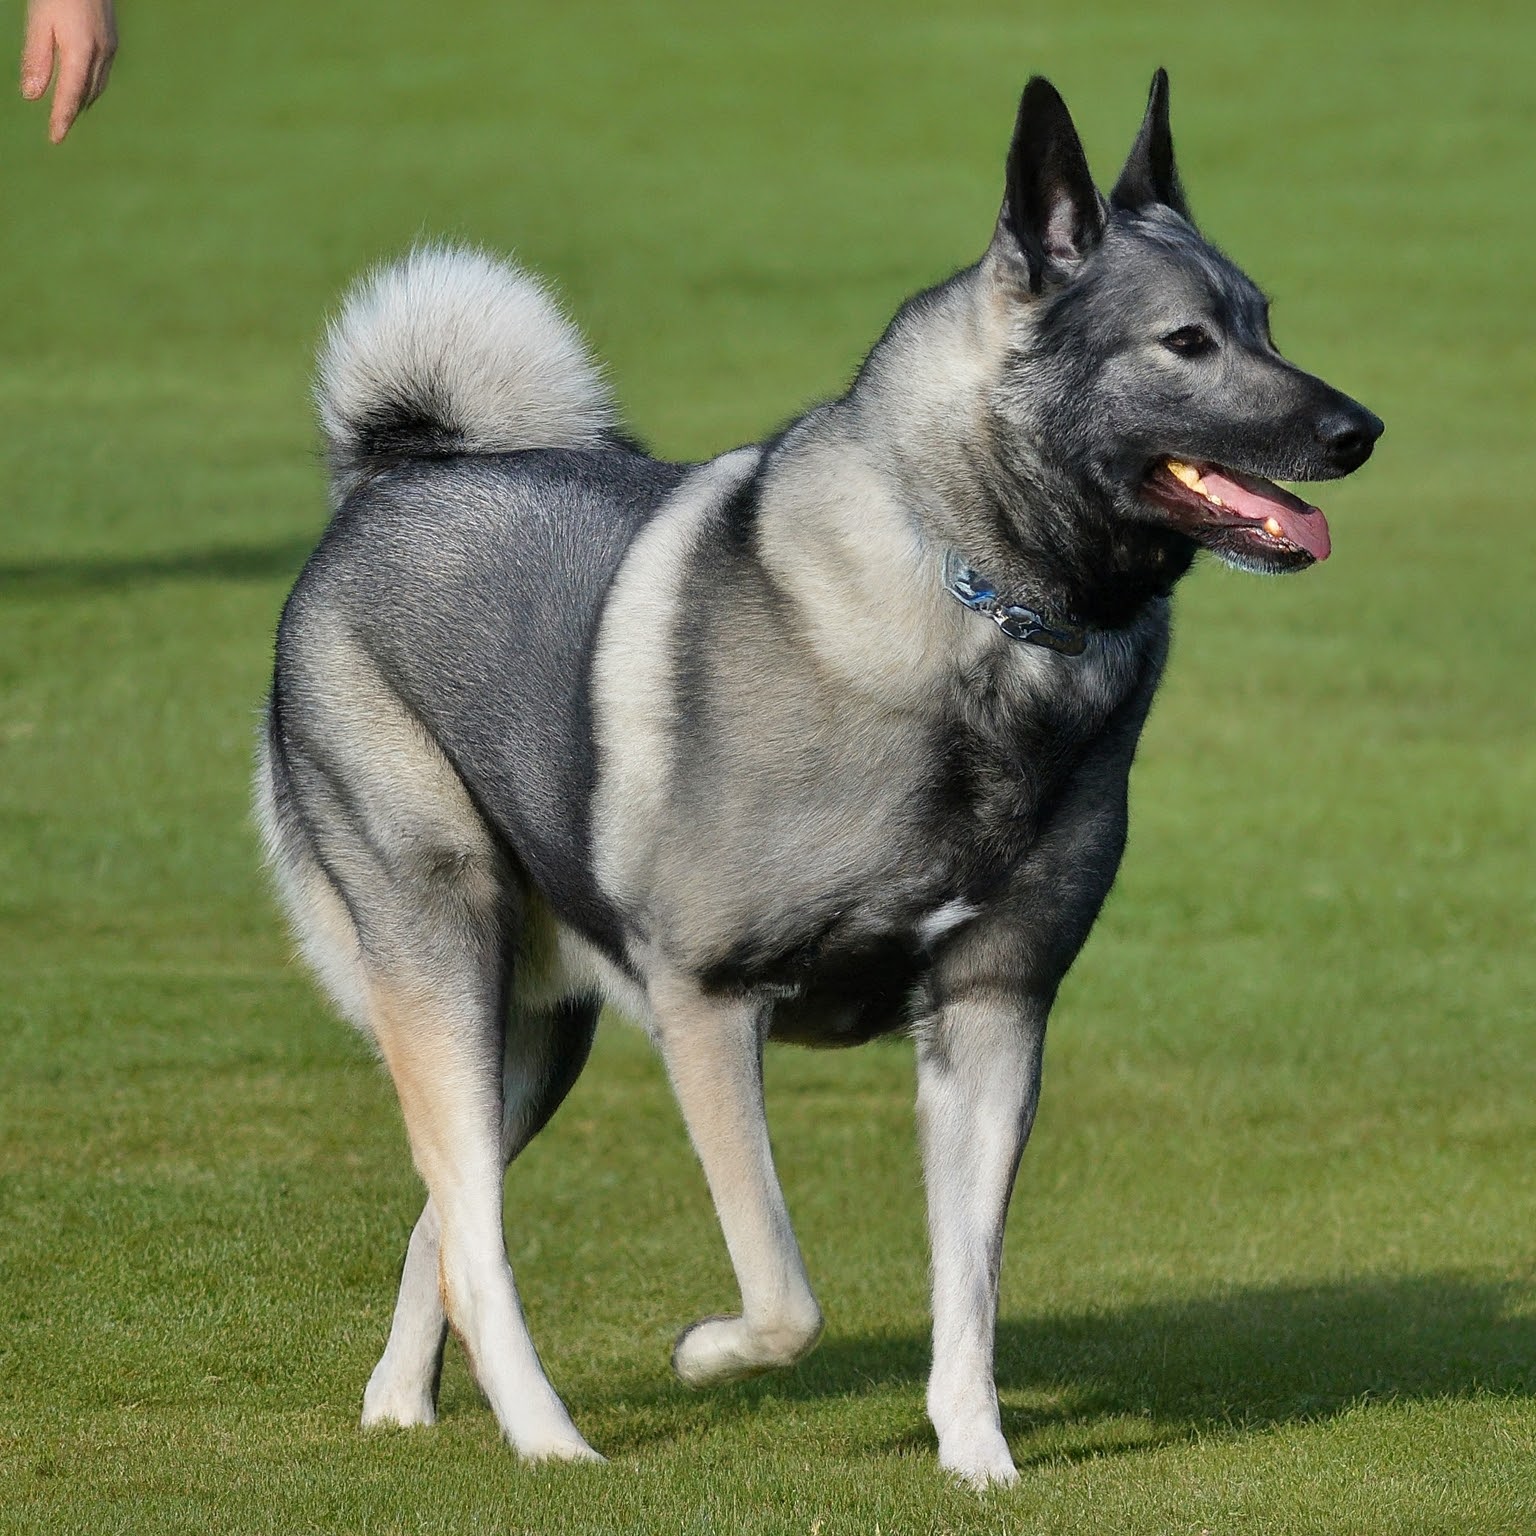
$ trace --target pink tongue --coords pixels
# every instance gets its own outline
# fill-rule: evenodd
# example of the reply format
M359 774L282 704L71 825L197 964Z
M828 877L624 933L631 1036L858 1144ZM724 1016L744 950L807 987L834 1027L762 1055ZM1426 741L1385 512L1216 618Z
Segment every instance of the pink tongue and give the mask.
M1201 478L1206 492L1218 496L1226 508L1246 519L1262 522L1272 518L1279 526L1280 536L1303 549L1319 561L1327 559L1331 548L1328 527L1322 512L1289 492L1267 480L1213 467L1202 469Z

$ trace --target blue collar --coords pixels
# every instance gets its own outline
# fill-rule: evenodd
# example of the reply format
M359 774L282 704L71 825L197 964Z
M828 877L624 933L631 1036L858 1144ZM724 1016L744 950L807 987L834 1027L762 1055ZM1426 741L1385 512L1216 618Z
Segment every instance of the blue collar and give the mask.
M969 566L957 552L950 550L943 556L942 573L946 591L968 609L989 617L1009 639L1036 645L1066 656L1076 656L1085 652L1088 627L1072 619L1054 619L1041 610L1015 601L999 593L992 583Z

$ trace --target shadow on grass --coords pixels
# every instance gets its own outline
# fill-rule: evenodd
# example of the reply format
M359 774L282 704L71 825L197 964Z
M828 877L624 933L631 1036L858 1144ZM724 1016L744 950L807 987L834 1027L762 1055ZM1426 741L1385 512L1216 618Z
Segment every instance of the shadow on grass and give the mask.
M1004 1402L1004 1428L1021 1462L1070 1460L1136 1450L1214 1433L1253 1432L1288 1423L1326 1419L1366 1399L1414 1400L1492 1394L1536 1395L1536 1287L1445 1274L1327 1284L1239 1289L1216 1296L1091 1313L1004 1319L998 1330L997 1378ZM836 1337L836 1318L820 1348L794 1372L737 1385L722 1394L715 1421L781 1403L894 1392L913 1401L911 1428L885 1443L889 1449L929 1449L934 1441L920 1411L929 1347L926 1336ZM636 1417L617 1426L619 1439L637 1445L687 1432L694 1395L661 1391L652 1380L619 1397Z
M0 593L16 596L69 595L124 590L167 581L207 581L293 579L313 549L317 537L287 540L266 546L235 546L118 558L44 560L0 565Z

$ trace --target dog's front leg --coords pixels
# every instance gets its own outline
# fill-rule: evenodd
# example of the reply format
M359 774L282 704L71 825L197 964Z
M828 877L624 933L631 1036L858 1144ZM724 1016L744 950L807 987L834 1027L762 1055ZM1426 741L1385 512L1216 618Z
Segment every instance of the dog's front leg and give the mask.
M933 1288L933 1357L927 1401L929 1415L937 1432L941 1465L976 1486L1016 1482L1017 1474L1001 1428L994 1376L994 1348L998 1285L1005 1221L1015 1176L1037 1105L1046 1009L1013 999L973 997L947 1006L920 1031L918 1041L918 1115L927 1190Z
M658 1044L716 1208L741 1293L741 1315L701 1320L680 1334L673 1352L673 1369L688 1386L705 1386L792 1364L812 1349L821 1331L821 1314L810 1287L773 1164L764 1108L762 1069L765 1011L747 998L711 996L686 979L668 976L649 985Z

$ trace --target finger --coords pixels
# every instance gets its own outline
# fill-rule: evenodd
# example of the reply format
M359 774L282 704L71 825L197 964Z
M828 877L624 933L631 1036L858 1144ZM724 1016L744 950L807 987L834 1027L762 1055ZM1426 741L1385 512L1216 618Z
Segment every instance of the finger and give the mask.
M61 143L84 104L94 57L94 48L78 43L61 45L57 83L55 88L50 120L50 137L54 144Z
M84 105L88 107L99 98L106 88L111 71L113 59L112 53L108 51L97 54Z
M27 100L36 100L44 94L53 75L54 37L51 24L43 18L35 18L30 22L25 39L21 64L21 92Z
M118 46L118 39L114 19L111 13L111 5L109 0L102 32L96 44L96 63L89 102L94 102L104 91L108 83Z

